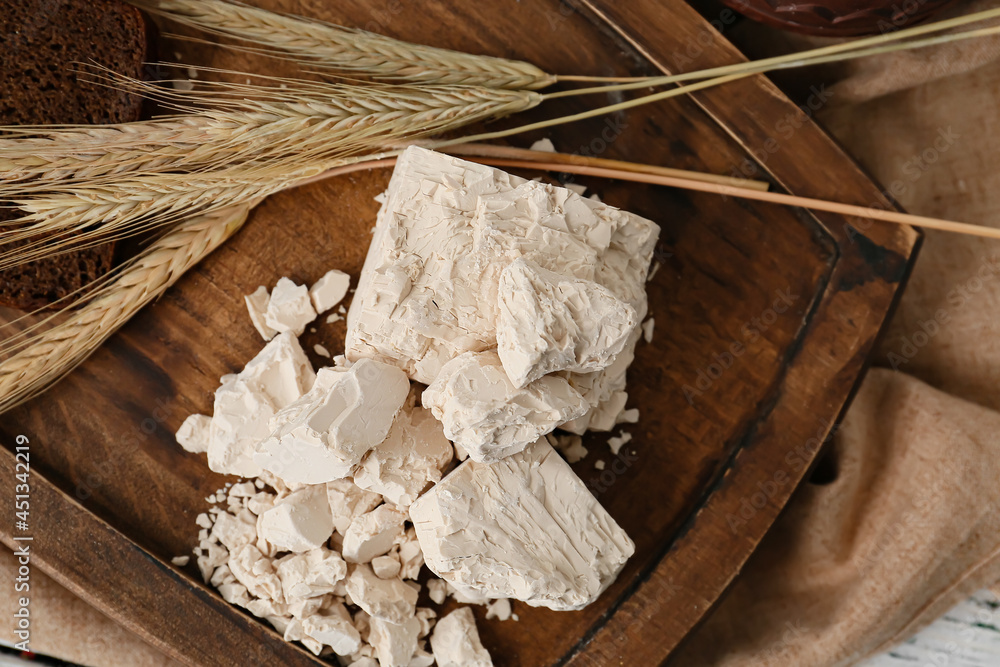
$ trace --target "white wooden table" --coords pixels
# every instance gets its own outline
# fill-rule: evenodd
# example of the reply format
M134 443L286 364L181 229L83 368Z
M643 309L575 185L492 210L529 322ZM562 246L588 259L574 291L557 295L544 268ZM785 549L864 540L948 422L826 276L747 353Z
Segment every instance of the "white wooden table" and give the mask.
M1000 598L988 591L981 591L968 600L961 603L943 617L909 640L885 654L864 662L861 667L1000 667Z

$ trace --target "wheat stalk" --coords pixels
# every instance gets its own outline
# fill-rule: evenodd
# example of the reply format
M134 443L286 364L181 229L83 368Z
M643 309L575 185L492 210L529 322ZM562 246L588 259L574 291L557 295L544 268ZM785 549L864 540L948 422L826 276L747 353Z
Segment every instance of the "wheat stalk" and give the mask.
M223 127L245 129L220 143L188 141L178 146L158 147L174 153L168 158L145 146L145 168L189 170L183 174L159 173L117 176L109 180L33 184L40 192L27 191L28 198L15 200L28 213L16 222L16 229L0 233L0 245L37 237L30 244L0 253L0 269L69 250L73 241L77 247L96 244L111 234L125 235L155 224L163 224L211 201L216 208L255 196L264 196L376 150L384 154L391 140L413 140L484 118L524 109L565 93L542 95L532 92L459 87L385 86L363 87L299 81L293 89L215 83L211 89L193 94L168 93L168 100L186 109L185 104L214 104L222 109L206 112ZM584 112L507 129L431 143L438 148L471 141L499 138L648 104L749 76L756 71L741 71ZM998 27L930 39L935 43L997 33ZM63 159L75 160L68 150L79 151L80 141L58 142L51 135L42 139L60 145ZM842 59L868 53L863 50L854 53L823 55L814 60ZM125 85L150 93L149 84L121 79ZM36 144L28 159L37 161L44 153ZM264 96L263 100L238 99L249 92ZM873 47L882 50L914 47L910 44ZM94 144L96 149L111 130L103 129ZM64 232L55 238L38 238L38 233ZM109 155L104 163L110 167L119 156ZM229 166L216 173L208 168L220 164ZM601 89L584 89L579 95Z
M372 33L307 19L284 15L244 5L218 0L134 0L134 4L183 24L217 35L232 37L257 45L244 50L270 55L287 54L309 65L368 75L380 79L426 83L471 85L515 89L538 89L555 82L555 77L528 63L413 44Z
M210 90L172 93L148 84L109 75L110 85L158 98L187 111L195 104L236 107L238 113L184 116L172 119L103 128L64 128L57 132L38 128L39 136L26 139L0 139L0 197L43 190L56 180L68 183L109 183L118 174L137 171L154 172L212 168L250 158L269 159L284 157L280 151L305 155L310 151L303 139L312 138L314 147L335 138L310 131L315 116L330 115L328 99L334 104L373 97L385 113L384 101L435 92L433 88L406 89L351 86L340 86L300 80L271 79L289 88L285 89L237 84L211 84ZM508 101L510 113L553 98L633 89L650 85L746 74L859 58L898 50L919 48L998 33L995 27L892 44L887 42L1000 16L1000 9L987 11L876 37L774 58L617 85L562 91L527 100L515 98ZM267 98L290 106L308 97L319 98L320 113L299 105L290 118L282 112L266 117L240 97L254 99ZM333 112L345 115L344 135L352 129L348 111L343 106ZM31 128L0 128L4 132L24 136ZM339 153L373 150L370 144ZM436 91L446 97L456 93L452 91ZM564 121L556 120L546 123L546 127ZM494 91L476 93L484 97Z
M175 169L184 164L212 164L220 152L234 148L247 133L261 124L248 122L241 124L231 119L199 114L165 119L112 125L57 128L39 127L31 137L0 138L0 193L29 192L44 189L57 182L92 182L130 172L155 172ZM25 135L31 130L20 128Z
M344 159L386 149L387 145L443 132L471 123L529 108L541 101L538 93L459 86L387 86L365 87L305 83L302 90L255 87L259 100L233 100L225 96L226 84L217 84L218 90L193 99L223 107L173 119L99 128L52 129L35 136L0 139L0 160L5 160L16 180L0 185L0 196L6 196L25 213L0 234L0 245L31 241L0 253L0 270L171 222L196 210L211 210L272 193L342 163ZM123 84L144 89L144 83L122 79ZM198 141L209 135L217 137L215 142ZM59 167L58 181L49 170ZM131 169L118 171L125 162Z
M454 104L455 89L337 86L309 81L270 78L286 89L238 84L209 84L208 90L171 93L150 84L110 75L106 79L110 85L153 97L189 112L193 104L223 106L232 112L207 115L203 112L171 119L97 128L35 128L36 137L0 139L0 197L43 190L52 182L109 182L118 174L137 171L154 172L214 168L244 159L276 159L291 153L308 154L310 138L313 148L333 141L333 136L321 136L311 129L325 114L328 120L341 113L343 134L350 134L352 113L345 106L372 97L379 112L390 112L394 102L423 94L440 95L445 105ZM611 86L566 90L527 99L515 97L505 101L509 108L500 110L501 100L487 98L501 93L481 90L465 94L479 96L484 104L498 103L493 115L501 115L532 107L540 101L570 96L628 90L653 85L765 72L778 69L828 63L998 34L994 27L897 43L887 42L1000 16L1000 10L987 11L885 35L779 57ZM248 104L246 99L269 99L295 109L289 116L286 108L271 116ZM33 131L29 128L0 128L2 132L20 137ZM295 104L309 98L318 99L318 109ZM352 147L352 152L374 149L369 145ZM558 119L545 123L547 127L564 121ZM332 112L329 103L342 105ZM604 114L611 106L595 111Z
M556 82L596 82L622 84L603 89L597 88L586 92L605 92L634 89L741 73L770 71L875 54L901 49L915 48L954 41L956 36L948 35L908 45L903 42L914 37L956 28L1000 17L1000 9L992 9L870 37L766 59L659 77L611 77L549 74L525 62L480 56L416 45L311 19L287 16L223 0L133 0L139 5L182 23L213 34L237 38L257 45L242 50L274 56L283 54L303 64L421 82L473 83L494 87L538 89ZM558 95L574 95L574 91L564 91ZM462 78L462 71L468 72L472 78Z
M113 183L124 174L207 170L234 165L246 160L273 161L294 157L301 159L331 159L379 149L383 143L405 137L416 138L453 129L466 124L521 111L537 105L541 98L535 92L452 86L351 86L285 80L290 88L216 84L213 90L176 96L142 82L117 76L113 81L123 89L153 97L185 100L187 114L164 119L99 127L35 128L33 136L30 129L20 128L14 137L0 137L0 197L46 191L62 185ZM246 99L231 99L226 95L244 95Z
M89 356L97 347L142 307L160 295L189 269L219 246L242 226L255 202L246 203L186 219L152 245L138 257L110 284L94 293L85 305L64 322L30 340L30 344L0 363L0 412L4 412L36 395L70 371Z
M294 167L282 165L256 172L240 169L225 170L205 177L188 174L157 174L131 177L112 186L89 185L61 195L16 202L35 212L21 219L36 221L0 233L0 248L6 247L0 254L0 270L6 270L29 262L86 248L106 242L111 238L123 238L153 227L172 223L196 213L211 213L252 200L260 199L285 189L298 181L320 173L335 162Z
M0 363L0 413L32 397L78 365L138 310L237 230L254 204L269 193L312 180L325 168L371 159L370 151L383 149L388 142L429 135L487 117L527 109L545 99L676 82L682 78L663 77L543 96L532 93L498 98L500 90L478 91L479 101L461 98L462 112L443 102L470 94L467 89L430 92L424 84L410 89L396 86L355 88L328 96L330 84L300 82L296 88L254 101L239 100L257 89L232 83L168 99L182 109L189 103L213 105L217 108L159 121L101 128L24 129L0 128L0 172L0 192L15 185L30 196L20 201L28 212L16 230L0 234L0 243L42 232L64 232L55 242L39 240L0 255L2 267L44 255L71 242L92 244L111 228L124 233L152 224L185 218L124 269L105 279L69 319L40 334L36 326L3 342L0 353L13 354ZM377 36L211 0L142 0L167 12L187 12L180 21L263 44L266 52L282 50L314 64L425 84L478 83L485 87L540 88L555 79L530 65L415 46ZM897 44L887 42L997 16L999 9L882 37L760 62L682 75L699 83L572 115L500 131L438 142L437 147L484 138L495 138L630 108L731 81L773 68L805 65L994 34L995 28ZM604 166L585 172L700 189L720 187L680 182L672 177L609 170ZM794 203L784 195L752 194L730 189L728 193L782 203Z
M741 75L761 73L841 62L908 50L913 50L1000 34L1000 27L995 26L917 39L907 38L933 31L940 31L955 23L962 25L1000 17L1000 8L965 16L952 20L929 24L893 33L780 56L683 73L655 77L625 78L622 83L564 90L545 95L545 99L551 99L589 94L605 94L685 82L712 79L730 75ZM573 77L576 81L592 80L585 77Z

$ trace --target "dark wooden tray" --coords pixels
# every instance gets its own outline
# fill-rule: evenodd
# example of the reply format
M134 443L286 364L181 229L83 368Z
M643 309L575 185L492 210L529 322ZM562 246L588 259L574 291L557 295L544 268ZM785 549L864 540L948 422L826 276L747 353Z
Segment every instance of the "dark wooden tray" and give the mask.
M863 373L864 361L904 281L919 238L914 230L714 196L610 181L579 179L609 202L656 220L663 230L656 257L662 265L648 287L656 334L652 345L641 344L630 377L630 402L642 412L624 456L615 462L600 436L586 438L591 455L574 467L637 543L637 553L615 585L597 603L580 612L560 613L514 604L521 622L481 622L481 634L497 665L658 665L724 593L810 466ZM33 499L35 565L169 654L192 665L313 664L314 659L202 586L193 565L179 572L163 564L195 545L195 515L207 508L204 498L226 480L208 471L203 458L180 451L171 435L188 413L209 411L220 376L240 369L262 346L244 311L242 295L285 275L309 283L333 267L358 275L377 206L372 199L389 181L386 170L360 173L274 196L257 209L245 229L129 323L96 354L51 391L0 419L5 444L21 433L29 436L36 475ZM743 57L682 0L495 1L488 3L300 3L271 0L259 4L391 34L412 41L521 58L558 73L628 75L687 70L739 61ZM878 201L878 189L829 138L764 78L755 77L685 98L556 129L548 134L560 150L729 174L746 165L779 190L863 205ZM243 57L208 46L182 46L186 59L223 67L248 67ZM342 350L344 325L320 323L302 342ZM505 124L580 110L607 100L561 100ZM4 482L0 502L13 504L13 485ZM3 455L0 474L12 478L11 457ZM796 126L790 136L779 122L791 118ZM12 545L9 525L4 523L0 538ZM597 458L609 463L603 472L594 469Z

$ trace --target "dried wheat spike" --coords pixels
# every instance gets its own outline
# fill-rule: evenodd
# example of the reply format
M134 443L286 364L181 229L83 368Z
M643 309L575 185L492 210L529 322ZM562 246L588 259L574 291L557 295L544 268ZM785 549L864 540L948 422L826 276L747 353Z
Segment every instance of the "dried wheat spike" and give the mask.
M376 34L309 19L284 15L222 0L135 0L134 4L183 24L214 34L236 38L255 45L245 50L272 55L281 55L311 66L369 75L375 78L425 83L473 85L514 89L540 89L555 82L555 77L528 63L413 44Z
M189 269L214 250L237 231L246 219L255 201L185 219L128 265L116 279L94 293L85 306L76 311L68 320L33 338L12 356L0 363L0 412L4 412L42 392L82 362L105 340L145 305L160 295Z

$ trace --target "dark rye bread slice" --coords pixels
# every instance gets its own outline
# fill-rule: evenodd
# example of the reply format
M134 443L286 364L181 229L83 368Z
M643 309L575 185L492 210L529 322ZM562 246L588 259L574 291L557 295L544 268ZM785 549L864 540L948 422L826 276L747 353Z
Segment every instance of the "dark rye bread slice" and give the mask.
M142 99L138 96L78 81L73 63L96 62L125 75L141 78L145 61L150 60L151 30L144 16L138 9L119 0L0 0L0 125L70 124L105 124L139 120L142 109ZM105 274L113 264L114 242L39 261L0 273L0 304L28 310L45 307ZM17 209L0 208L0 225L22 215Z

